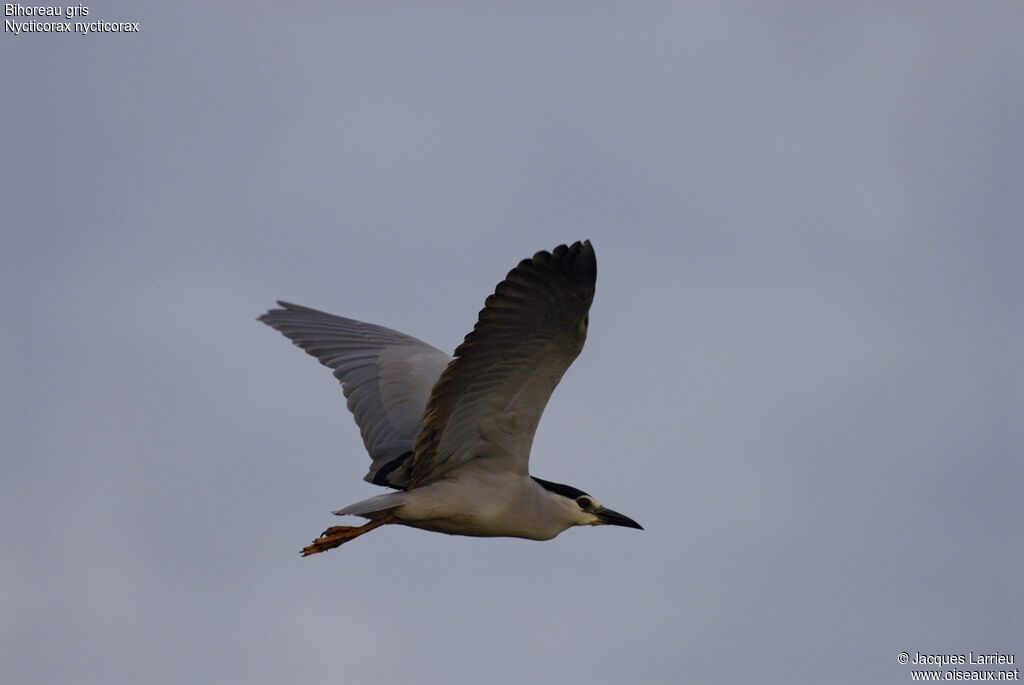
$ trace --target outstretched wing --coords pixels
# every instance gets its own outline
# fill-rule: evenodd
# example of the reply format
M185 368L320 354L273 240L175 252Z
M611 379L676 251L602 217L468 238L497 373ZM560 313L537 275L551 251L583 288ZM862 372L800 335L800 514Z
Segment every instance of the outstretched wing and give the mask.
M556 247L553 252L539 252L513 269L486 301L475 328L455 351L455 359L444 371L432 391L420 431L415 439L410 488L434 481L469 461L482 468L527 474L529 455L537 424L555 386L583 347L596 280L596 257L589 241Z
M258 319L273 327L332 370L341 383L366 448L373 461L365 480L377 484L402 489L408 485L408 468L415 438L420 429L420 421L434 385L452 358L420 340L393 330L284 302L277 302L283 309L272 309Z

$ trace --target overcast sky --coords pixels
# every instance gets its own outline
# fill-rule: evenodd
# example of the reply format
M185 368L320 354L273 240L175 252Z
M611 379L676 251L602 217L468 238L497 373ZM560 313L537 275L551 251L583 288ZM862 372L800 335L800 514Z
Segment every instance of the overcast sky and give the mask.
M898 653L1009 653L1024 662L1024 430L1024 4L1009 2L831 3L94 3L87 20L139 21L138 34L0 36L2 229L0 236L0 681L17 684L342 683L909 683ZM399 329L449 351L461 341L493 286L524 256L585 237L592 240L600 267L588 344L551 399L533 447L532 473L582 488L647 528L575 528L548 542L452 537L390 525L328 554L302 559L297 550L337 519L329 511L382 491L360 480L369 463L338 384L325 369L255 318L280 298Z

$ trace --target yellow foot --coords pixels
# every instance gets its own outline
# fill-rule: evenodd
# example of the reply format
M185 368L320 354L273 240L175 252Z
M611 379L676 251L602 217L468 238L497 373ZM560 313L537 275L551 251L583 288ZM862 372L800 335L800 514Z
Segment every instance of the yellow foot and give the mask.
M375 528L395 520L393 516L389 515L372 521L358 527L346 526L334 526L327 529L316 539L312 543L301 550L302 556L307 556L325 551L336 547Z
M309 545L302 549L302 556L307 556L334 548L356 537L361 533L358 527L338 526L334 526L325 531Z

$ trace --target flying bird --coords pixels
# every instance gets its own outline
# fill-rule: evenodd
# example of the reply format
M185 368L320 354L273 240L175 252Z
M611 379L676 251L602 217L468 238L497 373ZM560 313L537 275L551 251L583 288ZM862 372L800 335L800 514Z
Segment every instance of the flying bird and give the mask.
M530 476L528 464L536 427L552 392L585 343L596 279L596 258L589 240L540 252L516 265L486 300L475 326L451 357L427 343L397 331L284 302L259 317L332 370L342 386L372 463L364 480L396 490L346 506L332 513L369 519L363 526L331 526L301 552L304 557L331 549L383 525L398 524L455 535L517 537L538 540L549 540L571 526L607 524L643 529L636 521L605 507L595 498L580 489Z

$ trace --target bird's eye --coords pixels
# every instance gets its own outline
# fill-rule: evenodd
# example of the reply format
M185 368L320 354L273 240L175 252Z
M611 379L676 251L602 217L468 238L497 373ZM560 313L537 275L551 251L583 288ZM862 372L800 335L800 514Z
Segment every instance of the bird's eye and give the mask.
M593 503L589 498L585 497L580 497L575 500L580 508L584 510L588 510L593 507Z

